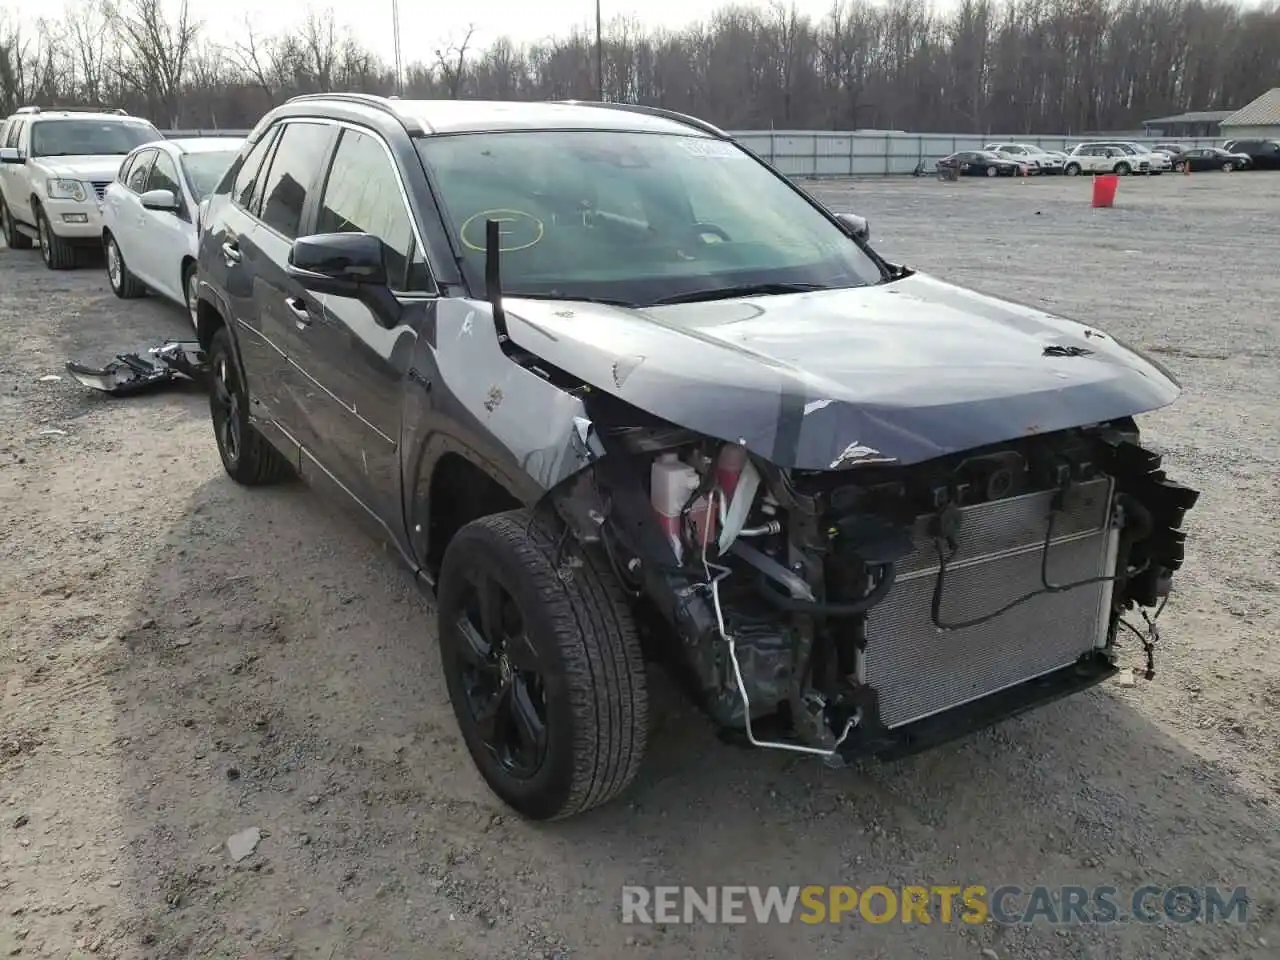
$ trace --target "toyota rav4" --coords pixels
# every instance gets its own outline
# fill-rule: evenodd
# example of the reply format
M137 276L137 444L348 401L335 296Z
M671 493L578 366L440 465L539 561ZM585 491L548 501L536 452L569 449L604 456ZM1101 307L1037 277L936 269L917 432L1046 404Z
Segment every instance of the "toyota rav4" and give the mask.
M331 93L296 98L266 114L201 211L197 328L211 368L211 420L224 469L240 484L268 484L296 474L349 500L434 593L443 674L465 744L483 777L502 799L528 818L568 817L618 795L636 775L649 738L646 659L665 662L729 740L840 762L861 754L901 756L1095 684L1116 672L1123 623L1152 651L1152 632L1126 615L1157 616L1183 558L1182 520L1198 494L1166 477L1159 456L1142 445L1134 415L1172 403L1180 390L1169 371L1095 327L969 291L884 259L870 244L864 219L829 210L712 125L656 108L600 103L423 102Z

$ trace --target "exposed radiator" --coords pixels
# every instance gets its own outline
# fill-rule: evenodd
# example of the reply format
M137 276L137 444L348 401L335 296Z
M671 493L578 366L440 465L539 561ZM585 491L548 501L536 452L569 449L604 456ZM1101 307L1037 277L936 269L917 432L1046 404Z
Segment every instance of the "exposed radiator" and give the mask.
M960 705L1071 664L1100 641L1106 626L1112 588L1108 581L1063 592L1042 594L981 625L942 632L933 625L929 611L938 574L938 556L928 531L930 518L922 515L914 525L915 552L898 565L897 583L868 616L862 678L877 690L881 723L893 728ZM1041 565L1052 492L1039 492L961 509L956 554L948 560L939 618L945 625L981 617L1041 586ZM1112 481L1103 478L1073 485L1054 524L1047 569L1050 584L1063 584L1114 573L1116 532L1110 527Z

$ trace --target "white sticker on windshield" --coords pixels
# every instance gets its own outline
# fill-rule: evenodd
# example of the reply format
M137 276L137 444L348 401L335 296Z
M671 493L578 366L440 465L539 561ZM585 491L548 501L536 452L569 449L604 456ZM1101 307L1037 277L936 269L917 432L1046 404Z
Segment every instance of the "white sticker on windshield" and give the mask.
M730 143L721 140L697 138L683 138L678 141L684 151L693 157L715 159L732 159L746 156Z

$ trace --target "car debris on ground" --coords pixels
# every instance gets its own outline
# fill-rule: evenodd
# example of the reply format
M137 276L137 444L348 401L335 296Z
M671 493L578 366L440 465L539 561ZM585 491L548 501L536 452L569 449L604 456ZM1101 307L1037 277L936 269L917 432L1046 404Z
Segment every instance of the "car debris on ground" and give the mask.
M206 364L205 355L198 342L165 340L162 344L145 350L146 357L139 353L122 353L100 368L72 361L67 361L66 370L82 385L105 392L113 396L129 396L164 385L186 380L203 382Z

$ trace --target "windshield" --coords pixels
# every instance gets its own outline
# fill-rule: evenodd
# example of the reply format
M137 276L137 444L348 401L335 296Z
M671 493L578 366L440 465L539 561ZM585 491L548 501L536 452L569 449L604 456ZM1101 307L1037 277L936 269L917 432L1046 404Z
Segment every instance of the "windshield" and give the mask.
M142 120L114 120L68 119L64 120L42 120L33 124L31 136L31 153L32 157L47 156L125 155L140 145L163 138L154 126Z
M473 289L483 285L486 220L499 220L502 288L505 294L649 304L675 296L738 287L791 284L826 288L862 286L883 280L879 264L789 185L733 143L697 136L610 131L520 131L442 136L419 140L419 150L443 198L447 225L460 250Z
M238 151L233 149L224 151L213 151L183 154L180 159L190 186L197 202L214 189L230 165Z

